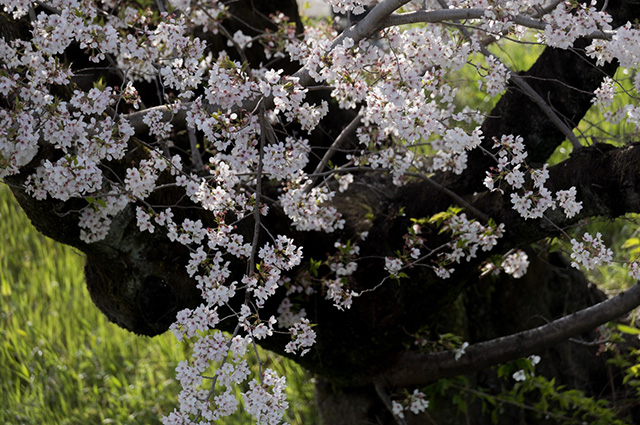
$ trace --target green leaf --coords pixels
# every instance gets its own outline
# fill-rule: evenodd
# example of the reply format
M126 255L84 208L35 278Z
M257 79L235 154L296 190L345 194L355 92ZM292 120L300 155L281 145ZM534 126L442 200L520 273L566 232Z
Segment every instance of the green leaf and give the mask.
M310 272L313 277L317 277L318 275L318 271L320 267L322 264L322 262L318 260L314 260L313 258L310 258Z
M616 326L617 330L625 334L634 335L639 335L640 333L640 329L639 329L629 326L622 324L617 324Z
M106 207L106 203L103 199L99 198L89 197L91 196L85 196L84 198L89 204L94 205L98 205L102 207Z
M627 239L622 246L623 249L634 247L640 245L640 238L634 237Z

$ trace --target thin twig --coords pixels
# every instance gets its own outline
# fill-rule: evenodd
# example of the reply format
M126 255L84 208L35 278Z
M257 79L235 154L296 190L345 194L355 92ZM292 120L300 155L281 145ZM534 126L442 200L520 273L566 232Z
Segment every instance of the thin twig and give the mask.
M254 206L253 210L254 224L254 231L250 259L247 265L247 276L255 270L255 260L258 249L259 235L261 219L260 214L260 207L262 184L263 156L263 152L266 141L266 132L267 122L265 115L266 113L263 101L260 105L260 123L261 129L260 136L259 151L258 164L256 172L256 184ZM247 291L247 297L249 296Z
M317 184L320 178L320 174L325 168L334 155L344 144L352 133L356 130L360 123L363 116L363 112L361 109L355 118L346 126L336 138L325 154L316 168L313 174L317 174L312 181L312 184L308 186L308 191Z
M583 147L573 132L560 118L548 103L519 75L510 71L510 79L531 99L556 126L571 143L575 152L579 151Z
M489 221L490 217L485 214L466 201L454 192L430 178L420 173L406 173L406 175L411 176L419 177L420 178L433 187L439 190L444 193L455 201L459 204L459 206L463 207L471 213L485 222Z

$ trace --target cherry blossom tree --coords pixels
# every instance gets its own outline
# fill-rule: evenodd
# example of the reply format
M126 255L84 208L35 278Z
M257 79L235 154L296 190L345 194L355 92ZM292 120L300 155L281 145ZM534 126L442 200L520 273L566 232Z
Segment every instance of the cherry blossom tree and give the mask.
M422 386L459 375L471 376L477 388L492 386L491 366L530 356L528 366L513 373L516 382L528 379L535 364L562 383L606 399L601 382L608 382L604 360L590 347L565 341L593 341L596 328L640 306L640 286L607 299L582 274L615 259L606 235L575 230L592 217L614 218L640 211L639 148L634 143L639 125L640 8L632 1L487 1L329 0L337 19L312 19L302 16L295 1L251 1L0 0L0 174L40 232L86 253L86 285L96 305L117 325L146 336L169 331L193 347L193 356L176 366L182 388L175 410L164 417L165 424L211 423L243 408L261 424L279 423L286 408L286 378L259 364L257 374L246 357L258 345L294 358L317 376L317 404L326 423L425 423L424 414L446 424L448 410L432 410ZM604 141L578 126L588 111L597 111L605 122L628 129ZM546 45L529 69L517 69L509 54ZM632 278L640 278L637 258L626 258ZM564 247L564 252L548 252L551 243ZM468 420L486 423L479 411ZM232 390L242 387L241 400Z

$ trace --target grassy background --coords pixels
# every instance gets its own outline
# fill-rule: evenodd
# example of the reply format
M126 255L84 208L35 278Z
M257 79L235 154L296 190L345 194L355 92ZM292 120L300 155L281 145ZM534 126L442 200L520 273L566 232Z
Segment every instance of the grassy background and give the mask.
M158 424L162 415L167 414L176 407L179 384L174 378L174 370L179 361L187 357L185 350L170 333L153 338L139 337L108 322L91 301L84 283L82 254L42 236L33 228L5 185L0 185L0 424ZM292 362L268 354L266 363L280 373L287 373L290 408L287 419L292 424L312 424L317 422L313 401L313 384L303 370ZM223 422L227 424L249 424L251 419L241 413Z

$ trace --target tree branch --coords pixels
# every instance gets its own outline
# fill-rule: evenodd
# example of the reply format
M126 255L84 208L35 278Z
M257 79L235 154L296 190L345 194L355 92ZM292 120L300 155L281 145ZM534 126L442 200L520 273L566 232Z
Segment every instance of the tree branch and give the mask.
M539 327L507 336L471 345L465 350L465 354L456 361L454 352L422 353L406 353L400 356L395 365L374 380L381 379L390 385L407 386L424 384L438 379L450 377L481 370L487 367L532 354L562 342L573 336L579 335L600 325L616 319L640 305L640 282L628 290L612 298Z
M384 0L376 5L365 17L354 25L344 30L333 42L327 51L327 54L337 46L342 44L346 38L351 38L356 46L362 40L367 38L381 28L383 24L394 11L410 1L408 0ZM303 67L292 76L299 78L299 83L304 87L311 85L314 79L310 76L308 67Z
M313 187L317 185L321 177L320 175L336 152L344 146L348 139L357 129L361 122L363 116L362 109L341 132L329 148L313 172L314 177L312 183L309 187L309 191Z
M448 21L476 19L483 19L488 9L476 8L471 9L457 9L421 10L409 13L395 14L390 16L383 24L386 27L418 23L438 23ZM508 17L515 24L534 29L544 30L548 24L545 22L522 15ZM584 37L592 39L610 39L613 33L611 32L596 31Z

